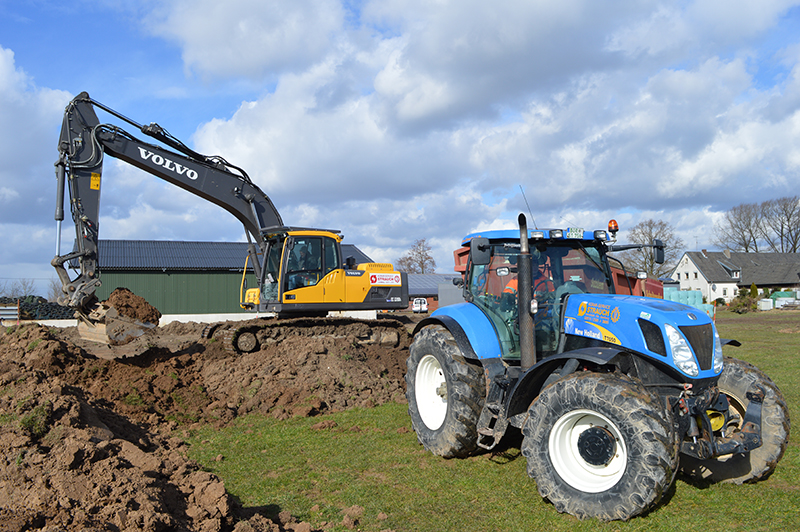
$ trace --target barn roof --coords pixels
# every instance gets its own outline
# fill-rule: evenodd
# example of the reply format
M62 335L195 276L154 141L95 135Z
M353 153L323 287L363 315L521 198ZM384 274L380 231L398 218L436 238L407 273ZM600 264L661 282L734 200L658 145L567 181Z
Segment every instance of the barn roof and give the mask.
M409 298L420 297L428 297L438 295L438 286L441 284L447 284L452 283L452 280L461 278L461 274L408 274L409 288Z
M148 240L100 240L98 244L100 269L108 271L117 270L208 270L241 271L247 254L248 244L244 242L204 242ZM353 256L358 264L374 262L353 244L341 244L343 257Z

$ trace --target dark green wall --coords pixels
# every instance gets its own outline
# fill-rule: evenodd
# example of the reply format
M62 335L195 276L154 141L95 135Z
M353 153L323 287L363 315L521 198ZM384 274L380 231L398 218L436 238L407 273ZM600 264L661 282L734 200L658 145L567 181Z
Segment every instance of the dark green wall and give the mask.
M246 312L238 306L241 280L241 272L217 272L213 271L185 272L153 272L147 271L125 272L106 272L101 273L102 286L96 291L97 297L103 302L115 288L124 287L143 298L163 314L192 314ZM254 289L257 285L254 275L248 274L247 287Z

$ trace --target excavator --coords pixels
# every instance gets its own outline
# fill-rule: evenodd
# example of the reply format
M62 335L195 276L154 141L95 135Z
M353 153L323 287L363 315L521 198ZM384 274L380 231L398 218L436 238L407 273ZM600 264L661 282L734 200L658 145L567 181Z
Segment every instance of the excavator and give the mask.
M156 123L143 126L91 98L83 91L66 106L58 146L59 157L56 162L57 198L55 217L58 232L55 258L51 261L62 285L59 303L73 308L79 323L79 334L86 339L119 346L143 334L156 325L136 321L120 314L116 309L98 301L95 292L101 283L98 261L99 212L104 156L110 155L217 205L228 211L243 224L249 246L244 271L249 261L258 283L258 288L245 289L244 281L239 296L241 306L249 310L286 316L318 316L337 311L405 309L408 305L408 276L386 263L356 264L353 257L342 257L340 231L286 226L270 198L254 183L243 169L218 156L205 156L191 149ZM61 224L64 218L65 188L69 191L71 212L76 231L74 251L61 255ZM100 109L129 124L161 144L142 141L115 125L100 122L94 108ZM67 266L80 272L71 280Z

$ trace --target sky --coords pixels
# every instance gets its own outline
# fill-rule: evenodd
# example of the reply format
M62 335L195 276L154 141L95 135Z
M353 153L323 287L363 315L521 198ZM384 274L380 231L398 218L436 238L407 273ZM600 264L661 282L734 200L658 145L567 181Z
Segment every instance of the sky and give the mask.
M688 250L711 249L715 223L733 206L798 194L800 179L800 0L614 1L334 0L71 0L0 0L0 286L25 278L42 286L56 277L50 262L57 249L55 173L58 137L65 106L80 91L141 124L156 122L200 153L221 156L243 169L269 195L287 225L336 229L376 261L395 262L418 238L428 240L440 274L453 272L453 254L463 236L476 230L513 228L521 211L538 227L602 229L612 217L619 222L621 243L629 229L646 218L669 222ZM109 157L104 168L100 226L100 239L244 241L243 226L224 210ZM71 248L75 229L67 216L61 234L61 248ZM123 124L100 111L102 122Z

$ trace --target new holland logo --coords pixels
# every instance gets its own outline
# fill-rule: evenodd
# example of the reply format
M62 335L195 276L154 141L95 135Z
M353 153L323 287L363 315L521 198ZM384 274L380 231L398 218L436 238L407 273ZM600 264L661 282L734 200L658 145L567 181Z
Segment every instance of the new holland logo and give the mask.
M138 147L141 158L146 161L150 161L155 164L173 172L179 175L184 176L192 180L196 180L198 176L197 172L192 169L165 158L141 147Z

